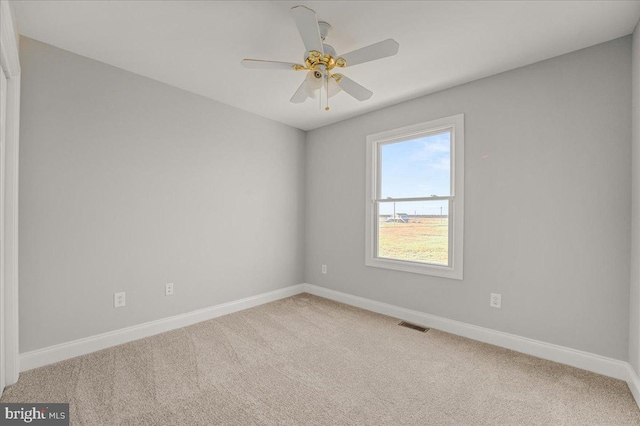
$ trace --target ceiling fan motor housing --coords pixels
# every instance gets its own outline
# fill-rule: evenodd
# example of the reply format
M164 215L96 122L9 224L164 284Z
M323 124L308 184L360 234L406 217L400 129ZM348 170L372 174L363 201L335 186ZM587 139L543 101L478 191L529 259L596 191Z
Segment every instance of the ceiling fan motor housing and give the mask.
M306 51L304 60L305 64L308 69L315 69L320 66L324 66L328 70L333 69L336 65L340 66L336 61L337 54L335 50L332 46L323 43L324 56L321 52L311 51Z

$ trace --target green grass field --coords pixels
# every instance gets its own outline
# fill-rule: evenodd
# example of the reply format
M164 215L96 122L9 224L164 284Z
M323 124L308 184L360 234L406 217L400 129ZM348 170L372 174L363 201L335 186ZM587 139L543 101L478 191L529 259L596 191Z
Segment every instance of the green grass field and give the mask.
M391 222L386 222L386 218L381 217L379 224L379 233L378 256L381 257L446 265L448 264L448 218L410 218L409 223Z

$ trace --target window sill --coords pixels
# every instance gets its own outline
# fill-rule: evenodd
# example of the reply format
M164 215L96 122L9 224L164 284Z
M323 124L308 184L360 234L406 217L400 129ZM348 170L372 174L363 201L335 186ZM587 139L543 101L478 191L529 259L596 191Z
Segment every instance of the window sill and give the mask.
M455 267L431 265L427 264L420 264L415 262L378 258L369 258L365 262L366 266L395 270L417 274L428 275L447 278L461 280L463 279L463 271L459 268L455 270Z

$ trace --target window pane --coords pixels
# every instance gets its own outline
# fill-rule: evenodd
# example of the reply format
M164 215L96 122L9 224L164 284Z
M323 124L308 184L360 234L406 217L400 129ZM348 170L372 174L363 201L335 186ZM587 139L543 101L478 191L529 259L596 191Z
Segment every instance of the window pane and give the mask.
M449 266L449 201L437 201L399 202L378 202L378 258L385 258Z
M442 133L434 134L406 141L381 145L381 153L380 157L381 167L381 198L401 198L426 197L434 195L443 196L451 195L450 161L451 157L451 135L450 130Z

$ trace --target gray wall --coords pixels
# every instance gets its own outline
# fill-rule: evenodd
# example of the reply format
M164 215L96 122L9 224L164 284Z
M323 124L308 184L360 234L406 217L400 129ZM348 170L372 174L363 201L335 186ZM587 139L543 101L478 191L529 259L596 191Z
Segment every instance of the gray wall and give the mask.
M640 375L640 21L633 35L633 49L632 58L633 75L632 79L633 95L632 124L633 128L632 157L632 236L631 269L630 315L629 342L629 360L636 372Z
M628 305L631 234L631 37L627 37L437 93L309 132L305 154L305 133L222 104L29 39L22 39L21 196L20 296L21 348L24 352L296 284L303 281L437 315L620 359L630 358L639 371L640 283L637 267L633 269L631 319ZM465 279L460 281L364 267L364 138L368 134L463 112L466 116L466 180ZM640 165L638 134L638 31L635 34L634 160ZM640 209L634 197L634 259L638 259ZM114 291L127 291L127 307L114 310L112 296ZM497 310L488 307L489 292L503 293L503 309ZM164 297L164 283L175 282L175 297ZM328 264L329 274L320 275L320 264ZM640 186L637 165L633 180Z
M20 351L24 352L269 291L303 282L305 132L301 131L119 69L25 38L21 40L22 88L20 182ZM113 309L113 292L127 291L127 307ZM164 284L175 282L175 296L164 297Z
M309 132L307 137L306 170L306 281L324 287L460 321L624 360L628 357L631 201L631 37L627 37L443 91ZM463 281L372 268L364 266L365 170L365 137L369 134L460 113L465 113L465 260ZM489 308L489 292L502 293L502 310ZM321 264L328 264L328 275L321 275Z

